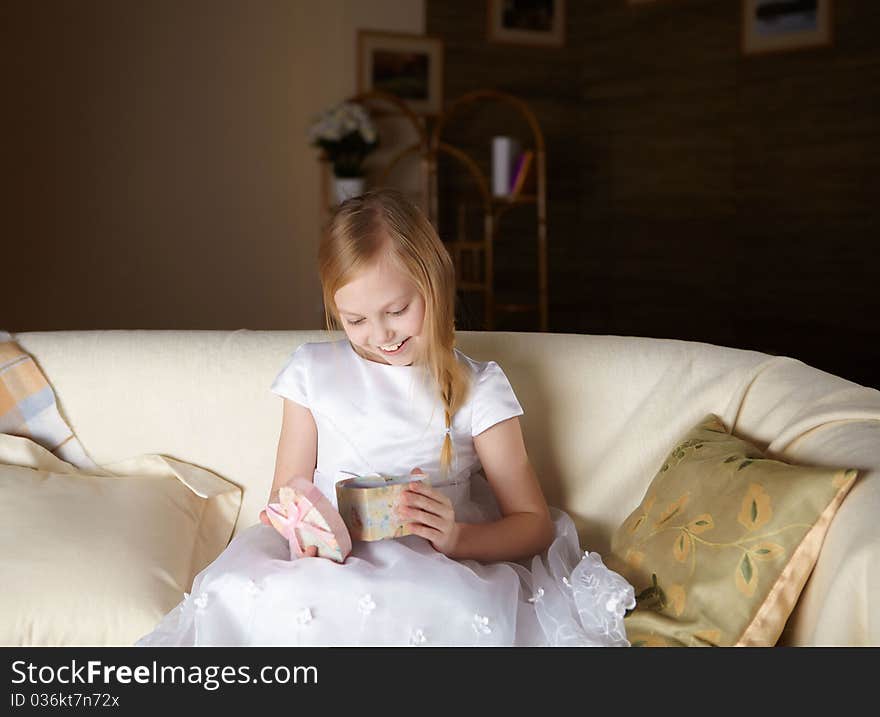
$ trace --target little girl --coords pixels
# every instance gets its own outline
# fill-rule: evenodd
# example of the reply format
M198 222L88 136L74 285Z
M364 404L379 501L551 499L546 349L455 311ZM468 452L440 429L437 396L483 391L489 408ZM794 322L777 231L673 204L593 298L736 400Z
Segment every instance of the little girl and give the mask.
M278 489L293 477L307 477L336 505L335 483L354 474L426 473L431 486L416 481L402 494L397 513L412 526L412 536L356 544L343 564L314 556L314 549L292 562L288 544L260 514L261 522L239 534L219 557L195 578L192 591L138 646L229 645L627 646L622 615L634 604L633 587L603 565L597 553L582 553L572 519L563 512L548 508L524 446L519 417L524 412L499 364L475 361L454 348L454 270L448 253L425 215L396 191L378 190L344 202L335 212L318 253L328 329L344 328L344 340L300 345L273 382L271 390L284 398L283 419L270 502L277 502Z

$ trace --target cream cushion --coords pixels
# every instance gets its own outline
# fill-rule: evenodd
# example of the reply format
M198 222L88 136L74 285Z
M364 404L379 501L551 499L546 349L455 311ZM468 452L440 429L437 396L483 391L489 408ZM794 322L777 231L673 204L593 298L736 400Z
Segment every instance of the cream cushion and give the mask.
M144 455L85 472L65 462L28 438L0 434L0 603L0 644L7 646L128 646L148 631L188 592L194 576L218 555L230 539L240 506L240 488L202 468L158 455Z

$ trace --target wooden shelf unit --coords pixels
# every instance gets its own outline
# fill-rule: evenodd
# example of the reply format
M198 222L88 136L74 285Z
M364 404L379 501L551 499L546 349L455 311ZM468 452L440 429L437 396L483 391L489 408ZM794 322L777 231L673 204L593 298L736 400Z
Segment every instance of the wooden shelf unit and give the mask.
M479 241L463 238L463 220L459 220L458 238L447 243L456 268L457 288L461 291L471 291L483 294L483 330L494 330L496 313L521 313L534 311L540 331L548 331L547 230L546 223L546 153L543 134L534 114L525 102L510 94L494 90L478 90L466 94L451 103L438 118L431 131L427 161L427 185L431 221L437 226L439 221L438 158L442 155L448 155L458 162L470 175L479 190L483 219L482 235ZM530 149L534 152L533 170L535 174L535 192L509 197L496 197L491 194L489 180L477 163L465 150L444 140L443 133L449 122L462 107L479 102L503 102L526 119L532 133ZM537 294L533 303L497 302L495 295L495 244L501 233L501 218L511 207L532 204L536 211ZM480 278L474 280L469 274L478 267L482 269Z

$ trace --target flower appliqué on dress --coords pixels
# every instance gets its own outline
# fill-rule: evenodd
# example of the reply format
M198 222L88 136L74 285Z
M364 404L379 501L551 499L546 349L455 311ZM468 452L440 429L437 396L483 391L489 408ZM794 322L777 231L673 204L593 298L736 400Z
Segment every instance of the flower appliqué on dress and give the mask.
M376 603L373 600L370 594L364 594L361 598L358 604L358 611L365 616L369 616L376 607Z
M207 606L208 600L208 596L206 593L202 593L194 599L194 602L198 610L203 610Z
M478 634L489 634L493 631L489 624L489 617L476 614L474 614L472 624L474 631Z
M304 626L311 622L313 618L310 608L306 607L307 608L303 608L296 613L294 619L297 625Z
M245 589L246 594L250 597L254 597L258 595L261 591L254 580L249 580L249 581Z
M418 628L411 632L409 643L412 646L416 646L421 645L427 642L427 639L422 629Z

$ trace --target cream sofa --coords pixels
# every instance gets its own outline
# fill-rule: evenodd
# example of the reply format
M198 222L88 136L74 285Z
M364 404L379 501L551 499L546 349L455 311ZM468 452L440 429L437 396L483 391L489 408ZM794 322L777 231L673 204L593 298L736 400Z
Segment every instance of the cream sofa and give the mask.
M796 463L858 467L863 473L834 519L817 564L779 643L796 645L880 645L880 393L810 367L790 358L678 340L559 334L459 332L458 347L477 360L496 359L507 373L525 411L522 419L527 448L550 503L568 511L576 520L584 547L606 554L613 531L636 507L674 441L709 412L717 413L734 432L767 450L770 456ZM91 456L101 465L143 454L157 453L202 466L243 487L244 494L235 532L254 524L271 485L283 403L268 387L290 353L302 342L331 340L342 336L321 331L200 331L114 330L18 333L15 339L35 358L56 391L60 409Z

